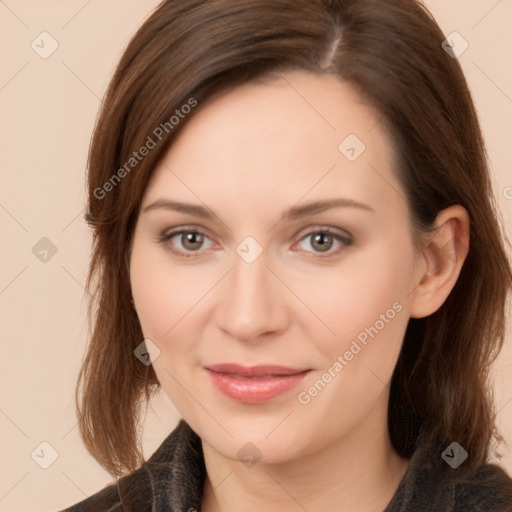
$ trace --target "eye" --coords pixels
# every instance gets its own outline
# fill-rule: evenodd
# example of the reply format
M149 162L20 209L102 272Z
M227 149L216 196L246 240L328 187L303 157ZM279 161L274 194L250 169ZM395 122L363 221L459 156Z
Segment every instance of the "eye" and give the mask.
M350 237L333 231L329 228L322 228L322 229L309 233L300 240L299 245L306 242L308 246L314 249L312 252L321 253L328 253L326 257L339 252L339 250L330 251L337 244L342 247L350 245L352 241ZM303 250L310 252L308 249L303 247ZM308 238L311 241L307 242Z
M168 246L171 252L180 256L189 257L195 256L194 252L198 252L205 247L203 247L206 240L211 240L207 235L195 229L181 229L179 230L162 234L158 239L159 242L164 243ZM177 245L181 245L181 249L176 247Z
M161 234L157 239L157 241L166 245L172 253L182 257L195 257L201 254L201 249L207 249L206 242L210 241L210 249L213 244L211 238L200 230L193 228L181 228L181 229ZM297 245L305 244L308 239L311 239L308 245L313 248L313 251L303 247L300 249L308 252L312 252L319 254L326 254L325 258L339 253L342 248L351 245L352 240L349 235L336 232L326 227L306 234ZM330 250L337 245L340 247L339 250Z

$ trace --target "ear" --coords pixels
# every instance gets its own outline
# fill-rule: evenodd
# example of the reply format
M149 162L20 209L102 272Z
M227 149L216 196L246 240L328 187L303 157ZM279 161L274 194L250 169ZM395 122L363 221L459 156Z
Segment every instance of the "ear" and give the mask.
M426 265L422 264L419 279L416 287L412 294L410 306L410 317L415 318L423 318L437 311L443 304L453 288L458 278L469 249L469 242L470 222L469 215L464 207L457 204L439 212L435 223L436 227L434 232L428 240L422 252Z

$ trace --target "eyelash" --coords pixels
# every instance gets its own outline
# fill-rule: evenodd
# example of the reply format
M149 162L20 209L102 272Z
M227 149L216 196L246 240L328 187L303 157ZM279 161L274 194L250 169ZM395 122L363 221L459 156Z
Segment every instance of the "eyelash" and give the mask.
M331 236L340 242L345 246L349 246L354 242L351 238L342 235L328 227L323 227L317 230L309 232L300 238L299 242L300 242L314 235L321 234L325 234ZM175 236L190 233L202 235L210 240L210 237L204 232L198 229L190 227L185 227L178 230L173 231L169 233L163 233L158 237L157 241L164 244L166 243ZM171 252L176 255L185 258L189 258L196 257L202 250L184 252L176 249L169 244L168 247ZM312 252L322 258L328 258L336 255L342 250L340 249L336 251L329 250L327 253L323 253L314 251L305 251L308 252ZM321 254L327 254L325 256Z

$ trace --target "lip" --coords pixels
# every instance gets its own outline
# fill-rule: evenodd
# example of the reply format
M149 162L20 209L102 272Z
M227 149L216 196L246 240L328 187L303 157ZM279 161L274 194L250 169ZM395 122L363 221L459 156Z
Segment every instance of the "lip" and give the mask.
M249 367L231 363L211 365L204 367L217 389L229 397L239 402L247 404L260 404L266 402L298 385L303 378L309 373L312 369L300 369L274 365L261 365Z

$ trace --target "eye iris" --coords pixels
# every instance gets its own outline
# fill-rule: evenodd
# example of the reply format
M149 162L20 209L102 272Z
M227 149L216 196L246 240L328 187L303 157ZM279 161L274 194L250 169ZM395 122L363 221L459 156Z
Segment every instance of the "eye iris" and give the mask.
M312 246L315 247L316 242L317 243L321 244L320 245L316 247L319 247L320 252L325 252L329 250L332 246L332 236L324 233L318 233L313 236ZM327 243L325 242L326 238L329 240Z
M184 248L192 251L200 249L204 240L204 235L197 232L183 232L181 235L181 241ZM312 236L312 246L320 252L326 252L331 249L333 242L333 236L328 233L317 233Z
M191 250L195 250L200 248L203 242L203 235L199 233L189 232L187 233L183 233L182 235L182 239L183 247L184 247ZM192 247L186 245L190 242L192 245Z

